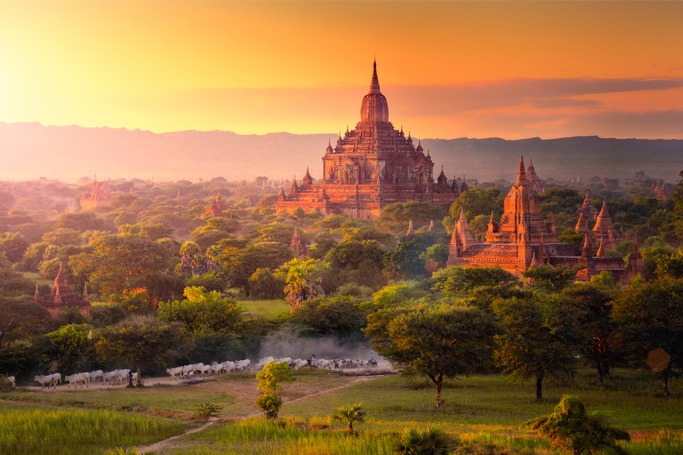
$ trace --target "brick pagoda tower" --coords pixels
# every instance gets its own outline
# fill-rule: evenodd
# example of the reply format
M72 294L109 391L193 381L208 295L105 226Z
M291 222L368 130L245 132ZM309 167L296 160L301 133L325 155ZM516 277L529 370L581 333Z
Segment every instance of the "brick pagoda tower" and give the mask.
M433 203L446 209L460 196L456 185L449 185L443 169L437 183L434 179L433 172L434 164L427 150L426 155L420 143L415 146L409 133L406 137L402 129L397 131L390 121L387 99L381 92L375 62L369 91L363 98L361 106L361 119L353 130L339 136L334 147L329 143L323 157L323 176L318 183L314 182L308 170L300 186L294 181L287 195L282 187L275 207L278 213L292 212L298 208L308 211L317 211L323 214L347 214L357 218L377 218L384 206L397 202L420 201Z

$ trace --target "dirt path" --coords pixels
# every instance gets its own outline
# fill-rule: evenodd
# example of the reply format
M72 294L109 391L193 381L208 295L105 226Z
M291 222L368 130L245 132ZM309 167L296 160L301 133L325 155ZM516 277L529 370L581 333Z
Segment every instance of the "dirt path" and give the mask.
M202 431L220 421L220 419L211 419L202 426L190 429L180 434L158 442L154 443L150 445L137 447L138 453L143 454L155 453L155 452L178 447L177 441L184 436ZM353 386L354 385L376 379L385 377L385 375L374 375L370 376L350 376L348 381L339 386L309 394L290 400L284 399L283 404L293 403L316 397L322 395ZM262 412L255 412L243 417L246 418L261 416Z

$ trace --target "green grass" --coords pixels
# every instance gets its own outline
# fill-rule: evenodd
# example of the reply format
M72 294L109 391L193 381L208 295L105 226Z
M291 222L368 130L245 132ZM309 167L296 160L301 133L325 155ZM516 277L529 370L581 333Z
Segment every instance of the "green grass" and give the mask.
M182 432L186 425L173 420L136 415L127 413L98 410L92 411L61 409L46 409L0 409L0 453L18 455L26 454L73 455L102 453L109 448L114 447L146 444L166 438Z
M179 448L163 453L182 454L248 453L253 454L390 454L394 437L407 428L439 428L460 439L462 447L458 453L483 454L549 454L548 442L521 424L532 418L550 413L563 394L578 394L589 410L607 413L610 424L630 431L634 442L623 445L631 454L653 454L670 455L683 453L683 382L680 378L672 382L673 398L661 398L660 384L648 375L618 370L605 386L598 385L591 371L581 371L574 385L547 385L544 392L546 401L535 402L533 383L511 383L503 375L481 375L448 381L444 387L445 408L435 410L435 388L424 378L393 375L368 379L343 377L334 372L309 370L295 373L296 382L285 384L282 394L286 402L279 416L288 421L286 426L273 425L261 419L240 420L258 413L253 401L258 394L253 374L225 375L192 385L145 387L141 389L28 391L20 390L2 395L3 407L17 410L23 407L46 407L127 410L142 416L160 415L190 418L198 404L210 402L224 407L218 417L223 420L202 432L180 438ZM349 438L340 423L329 429L329 416L338 406L346 406L361 401L368 413L366 422L357 426L359 436ZM362 381L345 388L335 389L350 380ZM332 390L313 397L310 393ZM124 445L111 441L111 447Z
M163 415L177 417L187 417L194 414L197 406L206 402L214 403L220 406L226 406L234 403L238 400L225 388L216 388L217 381L210 381L205 383L178 386L174 385L161 385L139 388L118 388L93 390L83 389L67 389L63 386L55 390L44 391L30 390L19 388L14 392L1 397L6 400L36 404L76 408L130 411L155 415Z
M239 453L255 455L315 455L319 454L334 455L390 455L394 435L369 432L362 432L355 436L350 436L343 430L315 430L308 427L305 421L274 422L259 418L212 427L203 432L189 436L190 446L166 453L177 455L185 454L206 455L233 453Z
M241 300L237 302L244 307L247 312L262 316L268 320L277 320L289 315L290 311L289 305L284 299L278 299L274 300Z

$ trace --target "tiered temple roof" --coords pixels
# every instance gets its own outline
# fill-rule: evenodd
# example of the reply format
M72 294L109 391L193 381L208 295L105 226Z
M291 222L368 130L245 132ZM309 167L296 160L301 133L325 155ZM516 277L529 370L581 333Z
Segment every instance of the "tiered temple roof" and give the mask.
M347 214L357 218L378 217L382 207L395 202L424 201L439 205L446 209L456 200L462 189L449 185L444 170L435 183L433 175L434 164L429 152L425 153L420 141L416 147L411 136L395 128L389 120L388 99L381 93L375 61L369 91L362 99L359 121L354 129L339 135L334 146L329 142L323 157L323 176L316 184L308 171L300 186L295 181L287 194L281 189L276 208L278 213L292 212L299 207L307 211L317 211L324 214L336 213Z

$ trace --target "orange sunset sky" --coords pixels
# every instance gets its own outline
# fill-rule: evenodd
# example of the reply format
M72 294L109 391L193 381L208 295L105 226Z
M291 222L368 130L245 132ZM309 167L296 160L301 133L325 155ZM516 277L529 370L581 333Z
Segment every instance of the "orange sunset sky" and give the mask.
M336 133L358 122L361 98L369 87L373 58L376 54L380 83L389 103L391 121L421 138L490 137L519 138L537 136L544 138L596 134L604 137L683 138L683 2L380 2L86 1L0 1L0 122L40 122L44 124L138 128L160 132L182 130L228 130L243 134L285 131L296 133Z

